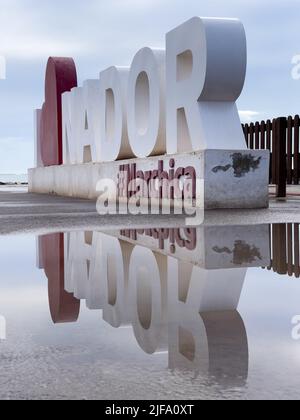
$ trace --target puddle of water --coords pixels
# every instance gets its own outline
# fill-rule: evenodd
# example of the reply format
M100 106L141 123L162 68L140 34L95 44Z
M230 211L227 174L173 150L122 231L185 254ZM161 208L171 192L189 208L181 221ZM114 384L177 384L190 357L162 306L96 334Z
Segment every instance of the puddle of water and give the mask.
M300 306L299 225L282 225L202 227L195 229L159 229L101 232L83 232L61 233L37 237L29 236L2 237L0 243L0 337L0 358L1 362L0 398L109 399L123 399L288 398L298 399L300 380Z

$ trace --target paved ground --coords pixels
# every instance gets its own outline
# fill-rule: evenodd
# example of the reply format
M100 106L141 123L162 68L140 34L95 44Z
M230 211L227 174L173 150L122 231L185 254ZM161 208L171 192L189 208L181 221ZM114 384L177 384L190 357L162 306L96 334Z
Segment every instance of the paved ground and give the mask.
M6 234L30 232L48 233L55 231L65 231L91 228L89 229L110 230L123 228L154 227L173 227L185 225L185 218L181 216L108 216L102 217L97 214L94 202L85 200L65 198L54 196L28 194L25 189L8 188L0 189L0 234ZM292 195L285 201L277 201L271 196L269 209L259 210L232 210L206 211L204 219L205 224L224 225L278 223L300 222L300 196Z

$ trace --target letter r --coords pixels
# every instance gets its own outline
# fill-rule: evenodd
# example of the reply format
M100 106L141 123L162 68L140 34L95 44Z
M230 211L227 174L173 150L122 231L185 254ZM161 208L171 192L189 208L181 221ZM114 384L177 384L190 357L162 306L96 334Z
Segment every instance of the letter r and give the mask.
M247 57L246 50L246 38L244 28L241 22L236 19L201 18L195 17L170 32L166 36L167 120L167 154L208 149L246 149L245 142L237 109L235 102L241 93L245 78Z

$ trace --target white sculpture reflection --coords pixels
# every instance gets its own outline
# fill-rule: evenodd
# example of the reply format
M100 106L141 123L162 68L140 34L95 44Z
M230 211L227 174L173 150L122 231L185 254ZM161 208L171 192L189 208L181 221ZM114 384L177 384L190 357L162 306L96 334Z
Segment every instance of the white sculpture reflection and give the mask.
M92 257L92 252L91 235L88 231L84 233L80 232L74 232L69 237L65 235L65 240L64 244L65 248L65 290L70 293L73 293L77 299L88 299L88 293L91 288L89 283L90 279L89 270Z
M167 334L167 258L152 251L146 248L136 246L131 256L129 275L129 308L131 315L132 324L135 336L142 349L149 354L168 349Z
M104 295L103 312L103 319L114 327L118 327L129 324L129 318L127 310L128 296L128 274L125 277L125 271L128 273L128 268L126 270L125 265L128 267L128 261L124 261L122 246L118 239L105 235L101 237L102 243L102 251L101 255L102 265L101 278L103 297ZM125 249L127 244L122 244Z
M170 258L169 263L168 301L169 318L173 320L169 324L168 336L169 342L169 368L193 369L196 373L212 373L221 377L228 377L228 373L243 380L247 378L248 366L248 348L246 331L242 320L237 311L247 269L207 270L194 266L189 263L183 263Z
M248 266L266 266L270 263L269 226L260 226L259 232L256 227L236 227L229 228L174 229L135 231L122 231L118 238L116 233L109 235L98 232L68 233L64 234L65 272L65 289L79 299L85 299L89 309L102 309L104 320L115 328L125 325L131 325L137 342L146 353L152 354L166 350L169 354L169 367L191 370L196 373L208 373L227 380L242 382L247 378L248 366L248 349L247 336L243 322L237 310ZM152 246L145 246L145 242L150 241ZM198 253L199 260L195 261Z

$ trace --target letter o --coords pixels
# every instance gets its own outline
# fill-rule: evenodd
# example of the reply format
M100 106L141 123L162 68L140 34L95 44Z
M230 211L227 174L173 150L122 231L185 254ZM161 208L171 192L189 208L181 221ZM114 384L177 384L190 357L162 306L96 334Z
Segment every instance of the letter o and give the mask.
M132 252L129 269L129 306L131 314L132 325L136 339L142 349L147 353L152 354L159 350L164 350L167 348L166 337L166 299L165 289L167 273L166 257L157 254L149 249L140 246L136 246Z
M131 66L128 84L127 99L127 118L128 134L132 150L135 155L140 158L156 155L165 154L166 150L165 107L165 51L148 48L142 48L135 56Z

